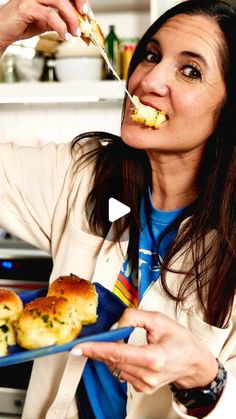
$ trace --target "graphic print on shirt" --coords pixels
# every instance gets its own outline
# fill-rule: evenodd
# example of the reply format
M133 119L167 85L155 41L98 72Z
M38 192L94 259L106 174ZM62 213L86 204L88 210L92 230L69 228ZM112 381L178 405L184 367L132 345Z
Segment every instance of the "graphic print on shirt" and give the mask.
M158 210L153 207L151 202L150 214L149 215L150 220L147 223L147 219L144 202L141 203L141 224L146 226L141 232L139 239L139 252L138 273L131 272L130 262L126 259L123 263L115 285L113 291L123 302L128 307L137 307L144 294L149 290L153 283L159 279L160 275L160 268L158 260L162 261L177 233L177 229L174 229L168 232L161 242L161 244L158 248L158 242L160 237L163 232L176 218L181 213L182 209L170 211L164 211ZM157 255L157 249L159 254Z
M148 269L149 272L155 280L159 277L160 272L159 265L157 259L156 252L154 252L150 250L144 249L140 249L139 252L139 277L141 281L142 279L142 273Z
M122 266L121 270L119 274L113 290L113 293L118 296L127 307L137 307L138 305L138 286L135 284L138 284L137 275L131 272L131 270L130 263L126 260L125 260Z
M157 255L156 251L140 248L139 251L139 294L142 295L146 292L153 283L156 282L160 275L160 267L158 262ZM162 262L162 259L160 255L159 256L159 257Z

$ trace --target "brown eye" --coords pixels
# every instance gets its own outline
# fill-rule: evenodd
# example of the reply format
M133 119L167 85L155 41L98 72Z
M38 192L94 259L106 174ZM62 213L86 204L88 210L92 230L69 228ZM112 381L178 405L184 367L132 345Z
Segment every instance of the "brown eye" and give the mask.
M159 54L157 52L149 51L151 50L146 50L144 55L143 60L150 63L159 63L161 59Z
M187 77L190 79L195 80L202 80L202 74L200 70L196 67L192 65L185 65L182 70L182 73Z

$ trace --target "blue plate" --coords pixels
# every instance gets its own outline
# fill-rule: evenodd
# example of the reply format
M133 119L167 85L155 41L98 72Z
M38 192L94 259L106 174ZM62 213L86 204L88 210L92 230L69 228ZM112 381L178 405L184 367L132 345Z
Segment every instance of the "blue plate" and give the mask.
M116 296L101 285L97 283L95 284L98 295L98 318L96 323L91 325L84 325L78 338L68 343L60 345L53 345L33 350L26 350L17 345L11 346L9 348L9 355L0 357L0 366L6 366L34 360L36 358L70 350L73 347L77 344L88 341L115 341L129 337L129 336L133 329L132 327L119 328L114 330L108 331L114 323L118 321L126 307ZM47 288L19 293L19 295L25 304L39 297L45 296L47 292Z

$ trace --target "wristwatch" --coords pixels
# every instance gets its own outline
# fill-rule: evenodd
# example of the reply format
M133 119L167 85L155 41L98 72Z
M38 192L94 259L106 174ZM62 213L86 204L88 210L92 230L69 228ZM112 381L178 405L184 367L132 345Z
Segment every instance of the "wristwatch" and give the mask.
M173 393L178 401L183 404L186 408L191 409L216 403L220 396L226 384L227 378L227 372L221 362L216 358L218 365L218 371L216 376L213 381L204 387L197 387L190 389L181 389L177 387L172 383L170 384L170 388Z

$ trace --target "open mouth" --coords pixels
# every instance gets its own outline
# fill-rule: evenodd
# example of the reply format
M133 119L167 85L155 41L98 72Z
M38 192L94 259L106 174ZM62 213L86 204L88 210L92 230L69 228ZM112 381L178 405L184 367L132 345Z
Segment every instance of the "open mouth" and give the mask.
M152 127L156 129L160 128L162 124L168 120L168 117L166 113L162 111L148 105L141 103L138 97L134 95L133 97L133 101L135 105L133 112L131 117L133 121L137 123L141 123L148 127Z

